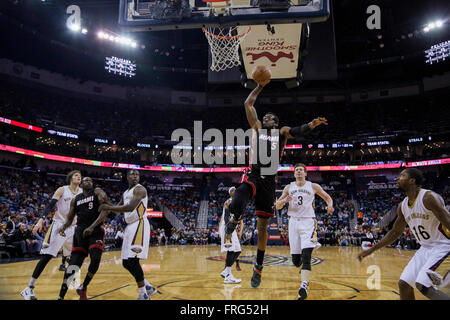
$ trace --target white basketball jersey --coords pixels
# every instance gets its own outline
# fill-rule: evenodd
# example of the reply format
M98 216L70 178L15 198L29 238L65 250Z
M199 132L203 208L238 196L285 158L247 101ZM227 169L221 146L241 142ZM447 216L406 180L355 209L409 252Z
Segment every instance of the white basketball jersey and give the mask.
M292 217L298 217L305 218L309 217L314 218L315 214L313 204L315 196L315 193L312 187L312 182L308 181L301 187L297 186L295 180L289 184L289 194L293 199L289 203L288 211L288 215Z
M402 212L406 221L417 240L423 247L431 247L439 245L443 245L450 246L450 231L444 227L436 217L430 210L426 209L423 203L423 198L428 189L420 189L419 193L415 201L410 208L408 204L408 196L404 199L401 205ZM440 197L439 197L444 206L445 206L444 200Z
M124 212L124 215L126 223L129 224L139 220L142 220L145 215L147 211L148 200L148 196L146 195L144 199L141 200L141 201L133 211L129 212ZM129 204L133 197L133 194L134 190L137 186L141 186L142 185L138 184L137 185L130 189L125 191L123 195L123 201L124 205L125 205Z
M224 203L223 210L223 211L219 225L219 228L223 225L225 216L226 208L225 209L225 205ZM226 204L226 201L231 200L233 199L231 197L225 201Z
M78 192L74 193L70 190L68 185L65 186L63 186L64 191L63 194L56 204L56 212L53 218L54 221L56 221L60 222L64 224L66 221L68 214L70 210L70 204L72 200L75 196L83 192L82 188L79 188ZM75 217L72 224L76 224L76 217Z

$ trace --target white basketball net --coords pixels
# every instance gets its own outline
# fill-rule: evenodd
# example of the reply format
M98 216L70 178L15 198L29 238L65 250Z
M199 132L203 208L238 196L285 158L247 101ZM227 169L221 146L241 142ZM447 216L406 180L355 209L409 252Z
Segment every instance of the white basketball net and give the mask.
M239 56L239 47L240 41L242 41L252 28L250 27L241 34L233 35L234 31L238 32L238 26L228 28L214 27L202 28L208 40L211 52L212 60L210 69L214 71L223 71L241 64Z

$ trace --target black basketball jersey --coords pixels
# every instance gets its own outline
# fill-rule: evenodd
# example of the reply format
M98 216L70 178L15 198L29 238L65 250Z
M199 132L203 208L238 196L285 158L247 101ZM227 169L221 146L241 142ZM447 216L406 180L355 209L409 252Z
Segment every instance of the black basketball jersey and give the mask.
M88 228L98 217L100 213L99 213L98 209L100 205L97 194L96 196L93 190L88 193L87 197L84 193L78 194L75 198L75 212L77 215L77 226L84 228ZM96 228L97 229L101 227L99 224Z
M261 168L267 168L271 167L271 163L263 164L261 162L260 151L272 160L272 153L278 149L278 161L280 161L282 156L283 151L286 144L287 138L279 133L272 136L271 130L256 130L257 134L253 136L252 140L252 144L250 152L249 162L249 166L251 170L251 174L261 175ZM272 177L276 177L276 173L268 176Z

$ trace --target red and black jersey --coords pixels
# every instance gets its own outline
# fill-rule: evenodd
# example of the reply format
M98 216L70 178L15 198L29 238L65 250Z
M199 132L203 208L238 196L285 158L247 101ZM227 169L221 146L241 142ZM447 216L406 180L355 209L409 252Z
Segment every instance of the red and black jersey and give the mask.
M77 217L77 226L83 228L87 228L97 219L100 214L98 210L100 203L96 194L95 194L93 190L86 195L83 193L78 194L75 198L75 208L74 212L76 213ZM96 229L101 227L101 225L97 225Z
M260 177L262 168L267 168L271 167L271 163L263 164L261 161L261 153L265 157L272 159L272 152L277 152L278 148L278 162L280 162L287 140L286 136L280 134L279 129L277 134L272 134L271 130L262 130L258 129L255 136L255 130L252 139L252 143L250 151L249 162L249 166L252 175L254 174ZM277 173L267 176L271 177L275 177Z

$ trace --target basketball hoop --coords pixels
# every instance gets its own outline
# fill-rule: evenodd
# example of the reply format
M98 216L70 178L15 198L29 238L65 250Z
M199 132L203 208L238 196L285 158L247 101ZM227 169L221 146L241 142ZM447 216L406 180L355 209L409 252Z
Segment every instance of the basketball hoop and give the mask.
M238 34L238 26L225 28L219 27L212 27L202 28L203 32L204 32L209 44L211 52L212 61L210 69L214 71L223 71L228 68L232 68L241 64L239 56L239 44L251 30L251 26L248 26L248 29L242 33Z

